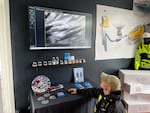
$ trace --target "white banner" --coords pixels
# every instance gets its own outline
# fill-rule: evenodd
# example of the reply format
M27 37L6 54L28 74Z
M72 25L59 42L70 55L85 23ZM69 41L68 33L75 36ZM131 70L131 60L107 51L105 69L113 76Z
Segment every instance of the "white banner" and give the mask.
M112 7L108 6L101 5L97 5L97 10L96 8L97 13L96 18L96 32L95 51L95 60L100 60L115 59L130 58L134 58L134 56L136 49L140 42L140 38L141 38L143 32L142 31L144 27L143 26L149 23L150 23L150 14L145 12L144 11L144 15L140 15L135 13L133 10L129 10L125 9ZM135 31L131 33L131 32L134 28ZM138 32L138 33L136 32L137 30Z

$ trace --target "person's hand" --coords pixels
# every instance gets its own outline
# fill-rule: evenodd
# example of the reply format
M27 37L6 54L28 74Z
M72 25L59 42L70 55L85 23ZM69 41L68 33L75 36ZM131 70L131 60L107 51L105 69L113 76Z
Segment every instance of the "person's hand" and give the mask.
M77 89L75 88L71 88L67 91L72 94L77 94Z

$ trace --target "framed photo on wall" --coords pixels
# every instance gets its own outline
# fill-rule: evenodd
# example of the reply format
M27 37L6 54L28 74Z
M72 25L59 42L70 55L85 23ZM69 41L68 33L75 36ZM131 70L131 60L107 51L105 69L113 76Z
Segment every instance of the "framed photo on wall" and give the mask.
M84 71L83 67L78 67L80 68L74 68L73 71L74 77L74 81L75 83L80 82L84 82Z

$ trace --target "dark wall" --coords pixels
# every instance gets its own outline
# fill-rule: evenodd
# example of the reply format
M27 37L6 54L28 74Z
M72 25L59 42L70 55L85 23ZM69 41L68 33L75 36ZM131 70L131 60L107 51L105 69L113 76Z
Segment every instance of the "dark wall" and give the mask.
M104 71L111 74L117 74L118 70L121 68L131 68L132 66L133 59L122 59L112 60L96 61L94 60L95 54L94 48L95 42L95 23L96 9L96 5L97 3L101 4L106 5L128 9L132 9L132 0L10 0L10 14L11 24L12 46L13 63L14 81L14 89L15 93L16 109L19 110L25 108L29 105L28 98L28 93L30 89L33 78L39 74L44 74L50 78L52 82L53 83L68 82L72 81L72 70L74 67L78 67L83 66L84 68L85 77L86 77L93 81L97 84L99 83L99 76L102 71ZM68 50L43 50L33 51L29 50L29 43L28 20L27 5L35 5L48 7L53 8L57 8L83 12L92 13L93 15L93 29L92 44L92 48L88 49ZM31 68L31 63L34 61L49 60L53 56L58 56L63 59L63 54L66 52L70 52L72 56L73 55L79 58L84 58L88 61L87 62L86 64L58 66L52 66L40 68L37 69Z

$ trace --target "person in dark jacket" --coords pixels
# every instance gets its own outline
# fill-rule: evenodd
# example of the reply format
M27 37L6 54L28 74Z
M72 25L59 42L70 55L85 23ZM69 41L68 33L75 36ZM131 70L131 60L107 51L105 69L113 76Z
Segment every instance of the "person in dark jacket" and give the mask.
M126 113L125 107L123 103L122 104L121 91L121 83L120 81L116 76L107 74L103 72L101 75L101 79L100 86L102 88L95 88L81 89L71 88L67 91L70 92L72 94L79 94L87 96L93 98L91 97L97 98L96 105L94 109L94 113Z

